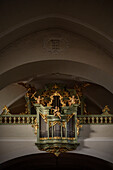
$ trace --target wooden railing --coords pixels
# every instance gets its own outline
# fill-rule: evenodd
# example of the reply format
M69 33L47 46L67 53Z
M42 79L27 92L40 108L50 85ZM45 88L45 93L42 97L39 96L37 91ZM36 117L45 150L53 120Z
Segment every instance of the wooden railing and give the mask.
M28 125L26 124L35 124L35 120L37 116L38 115L0 115L0 125L5 125L10 124L15 125L13 124L17 125L22 124ZM113 124L113 115L104 115L106 116L102 115L79 115L76 117L80 120L80 124L85 124L83 125L88 124Z
M80 120L80 124L113 124L113 115L78 115L78 119Z
M3 124L34 124L35 123L36 115L0 115L0 125Z

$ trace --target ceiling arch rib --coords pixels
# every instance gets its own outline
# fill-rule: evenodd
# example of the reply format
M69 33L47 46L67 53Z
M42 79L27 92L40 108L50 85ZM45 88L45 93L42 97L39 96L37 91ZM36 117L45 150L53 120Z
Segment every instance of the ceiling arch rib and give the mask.
M49 29L52 28L58 28L79 34L85 37L90 40L95 44L104 50L105 48L105 52L112 55L113 52L112 47L113 40L111 36L110 36L104 32L86 22L86 23L79 19L64 15L53 14L49 14L51 15L39 16L34 18L30 18L30 19L16 25L7 29L6 31L0 33L0 49L1 49L5 47L9 44L30 34L34 32L36 32Z
M113 62L113 58L108 55L101 49L97 47L90 42L85 38L84 38L77 34L73 34L72 32L66 31L59 29L51 29L43 31L34 33L19 40L14 43L11 44L8 48L3 50L1 54L0 72L1 74L9 70L24 64L27 63L48 60L67 60L77 62L84 63L88 65L96 67L105 72L109 72L109 74L113 75L113 66L112 68ZM49 51L51 50L49 46L50 40L56 39L56 38L59 40L62 45L59 48L58 54L54 54L56 53L53 51Z
M54 14L49 14L51 15L39 16L34 18L30 18L30 19L25 21L10 28L6 31L5 32L1 32L0 34L0 38L4 37L5 36L18 29L20 29L20 28L33 23L36 22L38 22L49 19L56 19L60 20L60 19L62 20L71 22L82 26L87 28L88 29L89 29L99 34L107 39L112 42L113 42L113 39L108 35L106 35L106 34L95 27L90 25L90 24L84 22L79 19L64 15Z
M51 73L55 73L66 74L71 75L77 77L81 77L93 82L102 86L109 90L112 94L113 92L113 80L112 80L110 75L92 66L90 66L86 64L76 62L59 60L50 60L48 61L44 61L36 62L25 64L22 65L14 68L4 73L0 76L0 83L1 81L0 87L1 89L5 87L10 84L20 81L35 77L38 75L42 75L46 73L47 75Z

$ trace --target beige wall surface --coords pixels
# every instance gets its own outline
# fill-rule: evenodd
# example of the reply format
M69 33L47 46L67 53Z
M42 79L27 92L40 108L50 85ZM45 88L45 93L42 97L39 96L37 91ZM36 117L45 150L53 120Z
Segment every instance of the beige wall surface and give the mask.
M0 159L0 163L18 157L26 155L40 153L40 152L43 153L43 152L38 150L38 149L35 145L36 140L36 136L34 134L34 129L30 126L32 125L1 125L0 130L0 152L1 154ZM113 148L113 132L112 134L113 125L85 125L81 128L80 135L78 141L79 143L80 141L80 146L76 149L78 150L72 151L75 153L79 153L97 157L108 161L113 163L113 159L112 154L113 156L113 150L110 148Z

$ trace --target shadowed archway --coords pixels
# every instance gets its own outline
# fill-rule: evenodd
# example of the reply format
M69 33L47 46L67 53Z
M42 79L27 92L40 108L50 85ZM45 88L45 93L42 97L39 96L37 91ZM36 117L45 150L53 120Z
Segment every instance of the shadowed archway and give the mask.
M0 168L1 170L5 170L9 169L12 170L17 169L15 170L26 169L35 169L39 170L44 169L59 169L59 168L63 169L67 169L86 170L96 170L107 169L112 170L113 168L113 164L110 163L101 159L90 156L78 154L70 153L61 154L59 157L54 156L53 154L49 154L45 153L46 154L39 154L29 155L17 158L6 162L2 164L1 164Z

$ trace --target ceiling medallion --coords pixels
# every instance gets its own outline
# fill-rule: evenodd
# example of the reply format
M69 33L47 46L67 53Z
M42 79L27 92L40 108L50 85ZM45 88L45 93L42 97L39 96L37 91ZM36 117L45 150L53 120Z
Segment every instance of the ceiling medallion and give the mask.
M60 36L51 36L53 37L46 38L44 41L44 49L45 49L49 52L54 53L52 54L57 54L63 51L69 47L67 39L63 38Z

